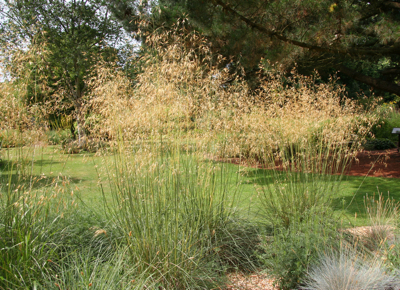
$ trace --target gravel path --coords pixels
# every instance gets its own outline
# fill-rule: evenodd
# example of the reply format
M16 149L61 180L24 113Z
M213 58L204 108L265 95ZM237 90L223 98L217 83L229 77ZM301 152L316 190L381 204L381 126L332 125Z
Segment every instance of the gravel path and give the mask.
M229 283L227 286L226 290L278 290L278 288L274 288L273 285L274 280L268 277L264 274L255 274L245 275L238 273L233 273L228 275Z

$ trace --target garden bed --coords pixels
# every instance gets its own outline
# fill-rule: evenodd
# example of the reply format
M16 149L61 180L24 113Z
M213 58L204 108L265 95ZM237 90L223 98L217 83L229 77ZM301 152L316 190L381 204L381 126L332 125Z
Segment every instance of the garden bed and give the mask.
M400 154L397 150L397 147L393 149L381 150L367 151L363 151L358 153L355 160L353 160L350 168L345 173L345 175L354 176L386 177L387 178L400 178ZM242 158L229 158L219 159L217 158L216 160L256 168L261 168L264 166L260 163L255 161L249 161Z
M352 163L351 169L347 172L347 175L356 176L366 176L394 178L400 178L400 154L397 150L397 148L392 149L369 151L365 151L358 153L356 161Z

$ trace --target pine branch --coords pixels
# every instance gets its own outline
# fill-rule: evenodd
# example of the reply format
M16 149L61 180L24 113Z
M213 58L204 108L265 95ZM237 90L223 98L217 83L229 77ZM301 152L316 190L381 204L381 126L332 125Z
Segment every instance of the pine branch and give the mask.
M264 34L272 38L275 38L281 41L300 47L312 50L329 53L347 55L353 56L368 55L374 56L381 55L400 54L400 42L388 47L378 48L368 48L370 49L362 48L335 48L327 46L321 46L315 45L308 43L295 40L287 37L272 30L266 28L239 13L230 6L221 0L213 0L214 5L223 7L222 8L226 11L230 13L238 18L244 22L249 26L254 29L259 31Z
M377 78L370 77L360 73L343 65L338 66L339 70L339 71L343 73L353 79L361 82L371 86L375 89L382 90L388 92L393 93L400 96L400 86L395 84L395 83L390 82Z

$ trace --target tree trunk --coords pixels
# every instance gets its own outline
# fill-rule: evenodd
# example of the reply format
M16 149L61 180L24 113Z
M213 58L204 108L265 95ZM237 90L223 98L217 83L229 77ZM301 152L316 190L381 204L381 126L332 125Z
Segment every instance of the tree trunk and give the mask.
M79 147L82 147L86 141L86 134L84 126L85 121L84 119L83 112L81 112L81 106L79 105L80 106L75 108L76 114L77 129L78 137L78 141Z
M77 124L78 142L78 146L80 147L84 147L86 140L86 134L84 126L85 121L84 114L83 110L84 106L82 106L82 101L83 95L82 97L83 92L81 91L80 86L79 78L77 76L75 79L75 91L76 95L75 110Z

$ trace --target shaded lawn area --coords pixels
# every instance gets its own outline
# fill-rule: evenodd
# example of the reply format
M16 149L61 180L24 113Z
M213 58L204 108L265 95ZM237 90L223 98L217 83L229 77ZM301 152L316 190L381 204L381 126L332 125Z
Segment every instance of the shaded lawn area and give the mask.
M103 177L106 173L103 163L111 160L114 156L100 157L96 156L92 153L70 154L64 154L55 145L45 147L27 148L23 149L18 148L3 150L3 160L1 178L2 184L8 180L11 166L11 160L15 160L16 156L22 156L26 162L26 170L31 171L34 176L39 177L44 175L48 177L64 176L68 178L75 192L88 207L97 210L103 208L103 201L98 182L98 170ZM393 178L367 177L344 176L339 191L333 198L333 207L338 215L343 214L345 226L359 226L368 224L364 211L363 201L366 194L370 196L382 192L386 198L389 192L391 198L400 201L400 179ZM243 217L248 217L252 219L262 219L262 210L255 186L265 185L268 180L269 170L253 168L247 168L233 164L225 163L224 166L228 174L229 186L235 187L236 182L240 182L239 195L236 200L238 209ZM44 186L46 181L40 181L35 186L40 188L42 182ZM107 183L106 179L103 185L107 194Z
M364 198L366 195L371 196L382 193L385 198L389 196L395 200L400 202L400 179L396 178L370 177L348 176L343 176L342 180L340 184L339 190L335 196L333 196L332 205L336 213L344 217L345 226L357 226L369 224L366 218L364 207ZM258 201L257 195L254 189L254 185L265 185L269 180L268 178L269 170L253 168L248 168L242 182L243 199L241 205L243 208L248 207L252 207L256 209Z
M348 217L348 221L358 226L364 224L366 217L364 207L364 199L366 195L371 196L375 195L377 197L379 193L382 193L385 198L392 198L396 201L400 201L400 178L362 177L346 176L343 181L342 190L335 199L334 197L333 204L336 209L343 209L344 214ZM343 208L342 204L346 206ZM357 218L355 215L357 212Z
M44 176L48 177L34 184L34 188L46 185L53 177L62 176L69 179L70 185L76 194L87 204L96 207L103 201L99 195L98 182L98 178L95 165L100 164L103 158L95 157L93 153L71 154L64 154L57 146L45 146L47 147L24 148L19 148L3 149L3 160L1 176L2 182L8 179L12 167L12 179L16 181L16 166L11 163L19 157L24 157L24 171L39 179Z

